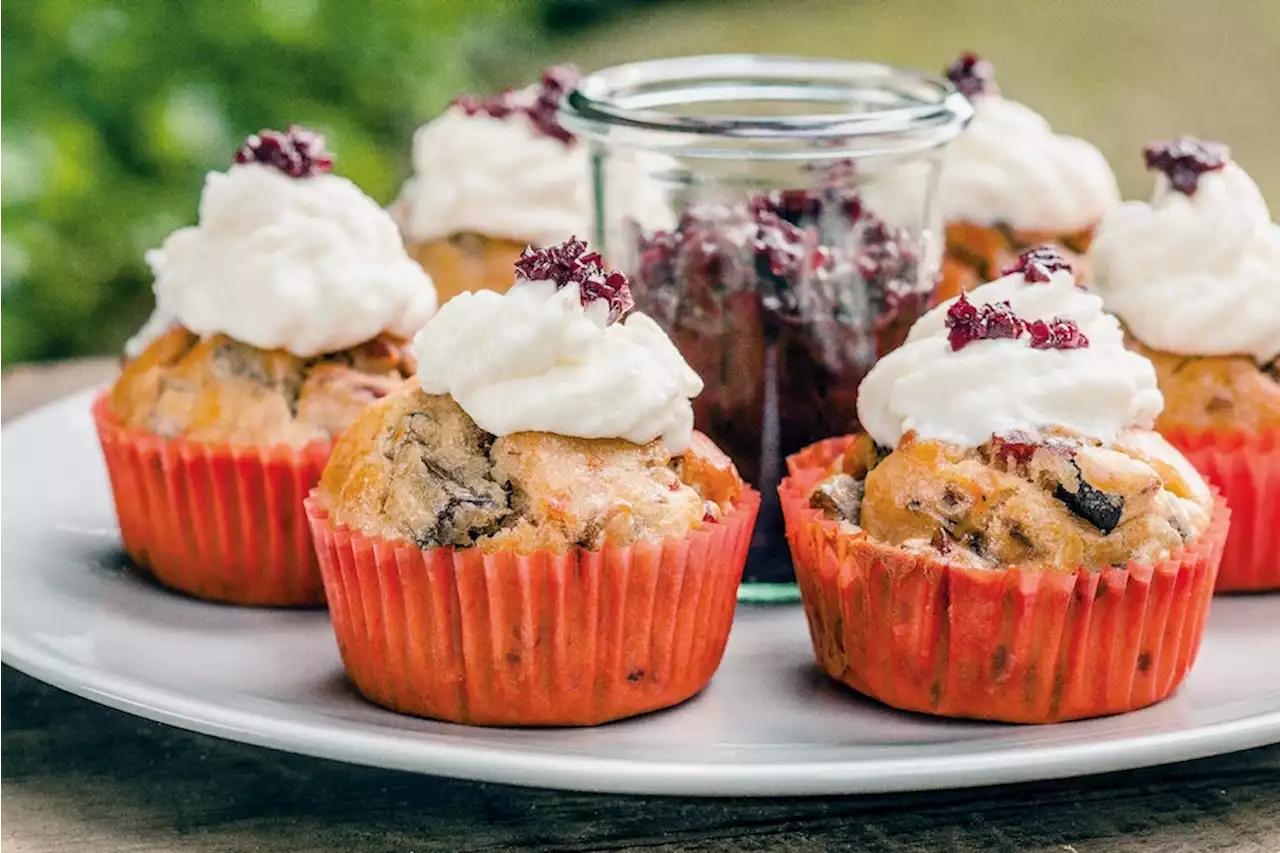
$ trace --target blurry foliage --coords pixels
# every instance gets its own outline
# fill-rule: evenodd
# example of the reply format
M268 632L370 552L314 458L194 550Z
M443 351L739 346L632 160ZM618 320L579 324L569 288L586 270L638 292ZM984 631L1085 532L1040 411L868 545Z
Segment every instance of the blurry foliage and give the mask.
M383 203L391 198L408 169L411 131L462 89L483 90L509 82L507 67L546 20L545 8L528 0L232 0L17 0L3 4L0 52L3 58L3 269L2 356L4 363L113 351L151 311L152 297L143 252L160 244L174 228L194 222L204 173L225 168L241 137L260 128L301 123L325 132L338 158L338 170Z

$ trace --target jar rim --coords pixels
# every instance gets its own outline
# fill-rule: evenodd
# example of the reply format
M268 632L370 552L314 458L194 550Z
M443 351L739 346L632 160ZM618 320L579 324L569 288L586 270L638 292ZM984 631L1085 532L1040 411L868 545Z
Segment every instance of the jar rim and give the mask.
M913 138L919 148L944 144L965 128L973 116L973 105L944 78L909 69L867 61L760 54L717 54L642 61L614 66L587 74L560 104L561 119L571 131L600 139L616 127L669 135L722 138L749 143L754 140L764 145L790 139L835 143L879 137ZM844 102L847 108L825 113L778 116L721 115L687 115L662 109L682 104L770 99L785 100L792 91L798 100ZM883 109L850 109L858 96L875 94L897 100Z

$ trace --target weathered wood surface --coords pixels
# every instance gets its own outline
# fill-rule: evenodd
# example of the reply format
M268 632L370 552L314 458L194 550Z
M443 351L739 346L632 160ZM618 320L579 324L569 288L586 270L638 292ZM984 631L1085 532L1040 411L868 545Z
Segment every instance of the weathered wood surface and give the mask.
M1047 851L1150 851L1208 853L1215 851L1280 852L1280 746L1159 768L1061 782L913 795L808 799L712 800L588 795L475 784L351 766L222 741L138 719L53 689L6 667L2 675L3 767L3 851L326 851L635 850L668 851ZM97 360L13 371L3 378L3 414L6 420L48 399L110 378L113 363Z

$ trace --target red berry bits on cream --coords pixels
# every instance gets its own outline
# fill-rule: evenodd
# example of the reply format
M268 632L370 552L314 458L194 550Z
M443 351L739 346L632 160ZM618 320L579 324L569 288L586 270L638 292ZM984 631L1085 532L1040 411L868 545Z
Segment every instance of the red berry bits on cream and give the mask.
M460 96L452 103L470 116L483 115L496 119L505 119L515 115L525 115L536 132L571 146L576 138L560 124L558 116L559 104L564 95L577 84L580 74L571 66L557 66L546 69L538 85L522 90L507 90L488 98L482 99L467 95Z
M586 242L575 237L558 245L542 249L526 248L515 265L517 277L527 281L552 281L558 289L574 284L578 286L581 302L584 307L602 299L609 305L609 324L618 321L635 306L627 278L617 270L605 270L599 253L588 250Z
M1008 302L973 305L963 292L947 311L945 327L949 330L948 339L953 351L959 351L969 344L981 340L1018 338L1025 329L1025 323L1014 314Z
M1048 321L1036 320L1026 325L1033 349L1057 349L1061 350L1085 348L1089 346L1089 341L1073 320L1062 318L1054 318Z
M1060 271L1072 272L1072 266L1056 247L1049 245L1043 245L1023 253L1019 258L1016 264L1004 271L1005 275L1020 273L1028 284L1049 282L1053 272Z
M324 137L320 134L294 124L285 132L266 129L248 137L243 145L235 152L234 162L238 164L256 163L272 167L293 178L308 178L333 171L334 156L324 149Z
M1186 136L1160 143L1149 145L1143 149L1144 160L1148 169L1158 170L1166 176L1174 189L1188 196L1194 196L1198 188L1199 179L1202 174L1223 169L1231 159L1228 147L1221 143L1201 140Z
M1028 334L1033 349L1075 349L1087 347L1090 343L1073 320L1056 317L1048 321L1036 320L1029 323L1016 316L1008 302L973 305L964 293L947 309L945 324L952 351L959 351L968 345L980 340L1016 339Z
M971 98L979 94L999 94L999 89L996 83L992 64L972 52L965 52L947 67L944 73L948 80L964 95Z

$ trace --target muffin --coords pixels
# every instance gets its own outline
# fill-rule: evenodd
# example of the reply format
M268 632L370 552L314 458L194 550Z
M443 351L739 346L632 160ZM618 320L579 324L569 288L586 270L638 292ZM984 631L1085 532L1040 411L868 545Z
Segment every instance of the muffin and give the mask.
M678 704L705 687L722 658L760 497L744 485L729 459L693 429L691 401L703 386L653 320L633 310L626 278L605 269L580 240L523 255L510 291L465 293L448 302L415 339L419 377L368 408L339 440L321 481L307 504L341 655L350 680L373 702L406 713L476 725L593 725Z
M1145 148L1145 164L1157 174L1151 202L1128 202L1103 218L1090 256L1097 290L1131 333L1131 346L1152 360L1166 405L1155 427L1180 449L1223 494L1233 509L1233 523L1218 579L1218 590L1280 589L1280 437L1280 225L1274 223L1258 187L1221 144L1184 137Z
M436 298L430 278L406 255L390 216L348 180L331 174L332 162L319 136L296 126L285 133L266 131L250 137L227 172L208 175L201 200L199 225L178 230L146 258L154 273L157 311L129 345L121 377L95 402L94 415L106 459L125 548L134 560L166 586L209 600L258 605L311 605L324 603L323 589L301 502L318 480L333 441L366 405L398 388L415 369L407 339L433 314Z
M1230 514L1186 460L1150 428L1162 405L1153 368L1144 358L1125 349L1120 324L1102 311L1100 298L1077 288L1065 258L1048 248L1024 256L1014 274L939 306L919 321L905 345L878 363L861 385L858 414L867 433L817 445L790 459L792 474L780 488L796 570L818 662L831 677L894 707L943 716L1039 723L1125 712L1164 699L1181 683L1196 657Z
M459 293L481 289L504 291L511 283L511 267L526 246L549 247L577 235L593 234L593 213L589 155L586 146L563 127L557 115L560 100L578 83L578 73L570 67L549 68L536 85L482 99L466 95L458 97L442 115L417 130L413 143L413 172L392 208L409 251L435 280L442 303ZM611 187L610 204L650 224L661 224L669 218L662 191L648 179L661 165L637 160L637 168L620 172L626 179Z
M970 126L948 147L939 187L939 202L945 227L945 255L937 299L944 300L997 276L1026 249L1049 243L1068 253L1082 278L1087 272L1078 260L1089 248L1092 230L1104 213L1119 202L1119 190L1111 168L1098 150L1085 140L1054 133L1046 120L1027 106L1001 96L991 64L968 52L947 67L946 77L973 102L975 114Z

